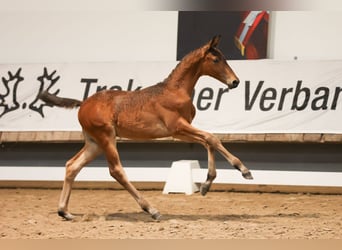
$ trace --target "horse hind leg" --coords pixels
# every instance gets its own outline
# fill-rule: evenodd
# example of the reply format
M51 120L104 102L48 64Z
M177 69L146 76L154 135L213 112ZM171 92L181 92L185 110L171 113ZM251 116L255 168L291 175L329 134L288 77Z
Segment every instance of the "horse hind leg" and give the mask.
M150 214L153 219L159 220L161 216L158 210L151 206L149 203L128 179L124 170L122 166L116 146L115 139L111 139L107 144L103 136L101 142L103 145L103 150L106 156L109 167L110 175L116 180L129 192L139 205L141 209Z
M66 170L65 177L61 194L58 206L58 215L62 217L67 220L71 220L75 217L70 213L68 211L68 205L71 193L73 183L77 175L86 164L93 160L96 156L100 154L101 150L99 148L96 143L87 138L84 147L73 157L67 161L66 166Z
M109 166L111 176L121 184L133 197L139 205L143 211L144 211L150 214L153 219L158 220L159 220L161 216L158 210L151 206L149 203L133 185L128 179L123 168L119 162L117 165L111 165L110 163L110 168Z

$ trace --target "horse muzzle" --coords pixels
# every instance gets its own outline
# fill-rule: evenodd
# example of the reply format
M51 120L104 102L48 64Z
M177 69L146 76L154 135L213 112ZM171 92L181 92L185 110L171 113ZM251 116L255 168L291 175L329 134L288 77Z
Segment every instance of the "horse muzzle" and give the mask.
M239 83L240 83L239 79L236 79L231 82L229 83L228 84L229 89L233 89L237 87L238 87Z

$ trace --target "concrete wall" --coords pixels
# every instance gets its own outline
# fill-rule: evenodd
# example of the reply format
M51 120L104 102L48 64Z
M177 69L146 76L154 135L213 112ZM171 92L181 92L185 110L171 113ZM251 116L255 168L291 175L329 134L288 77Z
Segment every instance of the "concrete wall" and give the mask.
M298 59L301 60L342 60L342 49L339 48L342 43L342 34L340 31L340 25L342 22L342 12L338 11L293 11L289 12L283 11L279 11L271 13L269 45L269 58L273 59L288 60Z
M15 8L16 1L5 1L0 10L0 63L93 62L120 61L176 61L178 11L149 11L104 9L100 7L82 5L78 6L78 1L73 1L69 4L49 5L43 7L20 4ZM342 33L338 31L342 22L342 16L340 11L271 11L269 45L268 53L270 59L291 60L295 58L302 60L334 60L342 59L342 50L338 48L342 41Z

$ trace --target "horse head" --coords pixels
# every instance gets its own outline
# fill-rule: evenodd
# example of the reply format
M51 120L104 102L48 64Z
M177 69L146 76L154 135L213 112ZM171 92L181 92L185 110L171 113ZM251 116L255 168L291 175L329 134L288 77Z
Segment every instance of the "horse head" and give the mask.
M217 47L220 41L221 36L215 36L206 44L202 48L203 57L202 70L203 75L208 75L228 85L229 89L236 88L239 84L240 81L234 72L228 64L223 54Z

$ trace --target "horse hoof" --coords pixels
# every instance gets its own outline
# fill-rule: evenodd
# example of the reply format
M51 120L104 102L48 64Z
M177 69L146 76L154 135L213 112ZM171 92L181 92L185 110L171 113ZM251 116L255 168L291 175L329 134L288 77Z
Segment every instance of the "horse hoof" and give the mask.
M155 212L157 213L152 214L152 218L157 221L159 221L162 216L161 215L159 212Z
M74 219L75 218L72 214L64 212L65 211L58 210L58 215L65 219L66 220L70 221Z
M201 184L200 188L200 192L202 196L205 196L209 190L210 186L206 184L202 183L204 184Z
M249 172L243 173L242 172L242 176L246 179L253 180L253 176L252 176L251 172L247 171Z

